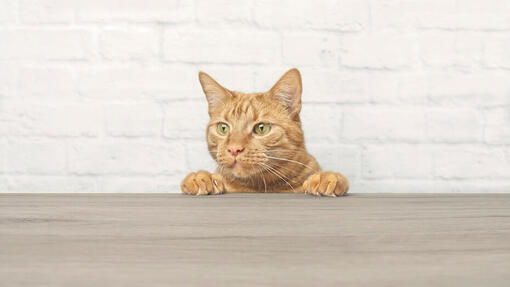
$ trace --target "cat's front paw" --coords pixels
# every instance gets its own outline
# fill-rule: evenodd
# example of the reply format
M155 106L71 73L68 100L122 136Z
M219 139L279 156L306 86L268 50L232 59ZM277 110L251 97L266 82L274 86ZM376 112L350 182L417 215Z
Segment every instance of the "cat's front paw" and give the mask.
M216 174L212 174L206 171L199 171L195 173L191 173L187 176L184 179L181 183L181 189L184 194L199 195L218 194L222 194L224 191L224 187L223 182L220 175Z
M349 187L349 182L346 177L339 173L329 172L320 172L309 176L307 180L303 184L303 189L305 193L321 196L322 195L335 197L344 195L348 191Z

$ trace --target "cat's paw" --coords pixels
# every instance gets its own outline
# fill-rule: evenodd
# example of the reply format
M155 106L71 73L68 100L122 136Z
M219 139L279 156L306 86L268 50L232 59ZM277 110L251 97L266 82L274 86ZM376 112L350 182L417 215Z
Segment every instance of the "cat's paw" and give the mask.
M348 192L349 186L349 182L346 177L339 173L331 172L320 172L309 176L307 180L303 184L303 189L305 193L321 196L321 195L334 197L343 195Z
M181 183L181 187L182 193L186 194L197 195L222 194L224 191L224 187L223 182L220 175L216 174L212 174L206 171L199 171L195 173L191 173L187 176L184 179Z

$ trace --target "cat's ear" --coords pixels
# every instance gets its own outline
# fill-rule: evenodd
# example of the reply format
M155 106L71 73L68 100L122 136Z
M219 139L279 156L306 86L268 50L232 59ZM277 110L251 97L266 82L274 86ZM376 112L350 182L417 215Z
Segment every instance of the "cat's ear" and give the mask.
M211 115L214 111L214 110L223 106L225 102L231 95L230 91L229 91L223 87L218 83L210 76L200 70L199 75L199 80L208 102L209 108L209 114Z
M295 116L298 115L301 109L301 104L302 84L300 72L295 68L293 68L285 73L271 89L270 94L285 105L291 116Z

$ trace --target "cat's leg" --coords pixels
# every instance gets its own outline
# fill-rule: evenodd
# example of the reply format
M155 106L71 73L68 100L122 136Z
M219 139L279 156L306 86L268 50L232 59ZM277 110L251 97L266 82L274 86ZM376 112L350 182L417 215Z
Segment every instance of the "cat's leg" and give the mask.
M225 192L223 181L220 175L216 173L214 174L202 170L195 173L191 173L187 176L184 179L181 183L181 189L184 194L198 195L221 194Z
M347 178L340 173L330 172L319 172L309 176L303 184L303 192L311 194L321 196L321 195L330 196L341 196L348 192L349 186L349 182Z

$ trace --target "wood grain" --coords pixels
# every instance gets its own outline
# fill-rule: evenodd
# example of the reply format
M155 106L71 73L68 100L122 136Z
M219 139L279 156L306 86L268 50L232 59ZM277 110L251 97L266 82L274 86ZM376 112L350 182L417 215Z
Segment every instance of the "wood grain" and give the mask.
M510 194L453 194L426 194L410 195L358 194L337 198L322 198L292 194L235 194L201 197L170 194L0 194L0 286L341 286L470 286L510 286Z

